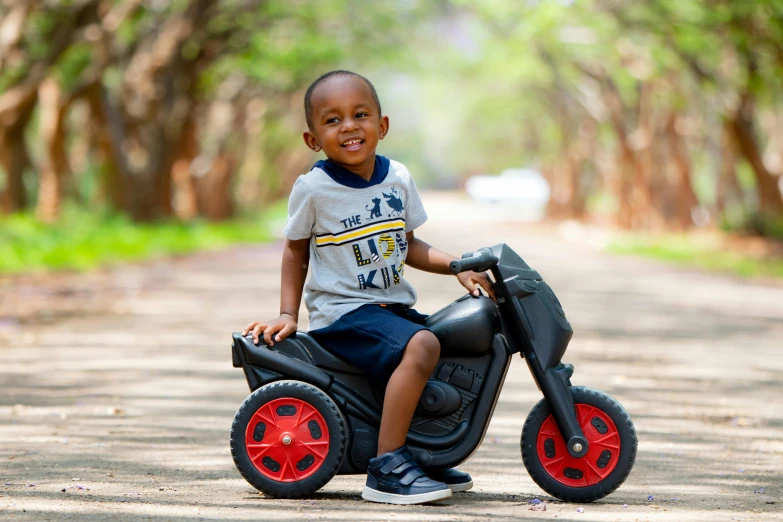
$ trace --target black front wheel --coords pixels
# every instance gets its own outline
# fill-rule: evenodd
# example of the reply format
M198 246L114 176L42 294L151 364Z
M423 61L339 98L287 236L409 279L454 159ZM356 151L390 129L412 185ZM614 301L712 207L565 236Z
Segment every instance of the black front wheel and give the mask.
M637 439L634 426L626 410L613 398L597 390L585 387L571 387L579 423L589 444L589 449L583 457L575 458L570 455L548 403L543 398L531 411L524 425L521 440L523 462L533 480L545 491L555 497L568 502L591 502L607 496L619 487L628 476L634 464L637 447Z

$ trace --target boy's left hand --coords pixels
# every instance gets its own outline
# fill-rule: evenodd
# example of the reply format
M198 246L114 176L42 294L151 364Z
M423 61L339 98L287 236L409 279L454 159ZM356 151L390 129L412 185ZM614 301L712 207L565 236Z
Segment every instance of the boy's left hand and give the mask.
M478 285L495 301L495 297L491 280L486 272L479 273L472 271L468 271L455 274L460 283L468 290L470 294L476 297L480 296Z

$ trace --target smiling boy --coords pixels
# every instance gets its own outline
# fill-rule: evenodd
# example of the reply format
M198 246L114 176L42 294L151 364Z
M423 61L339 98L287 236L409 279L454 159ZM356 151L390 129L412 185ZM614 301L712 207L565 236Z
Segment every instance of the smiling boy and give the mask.
M309 264L311 275L304 293L310 319L310 333L323 347L367 373L373 379L387 382L378 442L378 456L369 461L367 482L361 496L368 501L409 504L438 500L472 487L471 476L453 469L426 473L418 466L404 442L422 391L440 356L439 340L422 324L425 317L410 308L416 302L416 292L403 276L407 266L434 273L449 274L449 263L456 258L436 249L415 236L413 231L428 219L410 173L403 165L375 154L376 147L389 131L389 118L383 115L376 91L368 79L348 71L332 71L315 80L305 94L305 111L308 128L303 137L307 147L316 152L323 151L328 159L317 162L309 173L296 179L290 198L283 255L280 317L267 322L251 322L242 333L252 332L255 343L263 331L264 341L270 346L296 331L301 299ZM455 276L473 295L479 295L478 284L492 296L491 282L485 273L465 272Z

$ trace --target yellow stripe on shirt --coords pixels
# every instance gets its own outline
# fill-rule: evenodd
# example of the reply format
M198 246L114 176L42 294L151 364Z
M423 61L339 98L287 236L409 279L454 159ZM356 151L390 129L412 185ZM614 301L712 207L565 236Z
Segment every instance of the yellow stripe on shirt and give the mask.
M405 229L405 221L401 219L377 224L370 224L364 227L339 234L326 234L316 237L316 242L317 246L323 246L331 244L338 244L358 238L379 233Z

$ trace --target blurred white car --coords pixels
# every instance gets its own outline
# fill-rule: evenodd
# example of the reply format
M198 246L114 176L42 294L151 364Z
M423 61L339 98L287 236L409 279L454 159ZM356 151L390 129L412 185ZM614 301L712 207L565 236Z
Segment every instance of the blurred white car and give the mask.
M540 220L543 216L550 197L550 186L544 177L538 172L531 169L517 168L504 170L499 176L490 176L484 175L470 177L466 183L466 191L476 202L498 206L513 208L516 218L523 220Z

